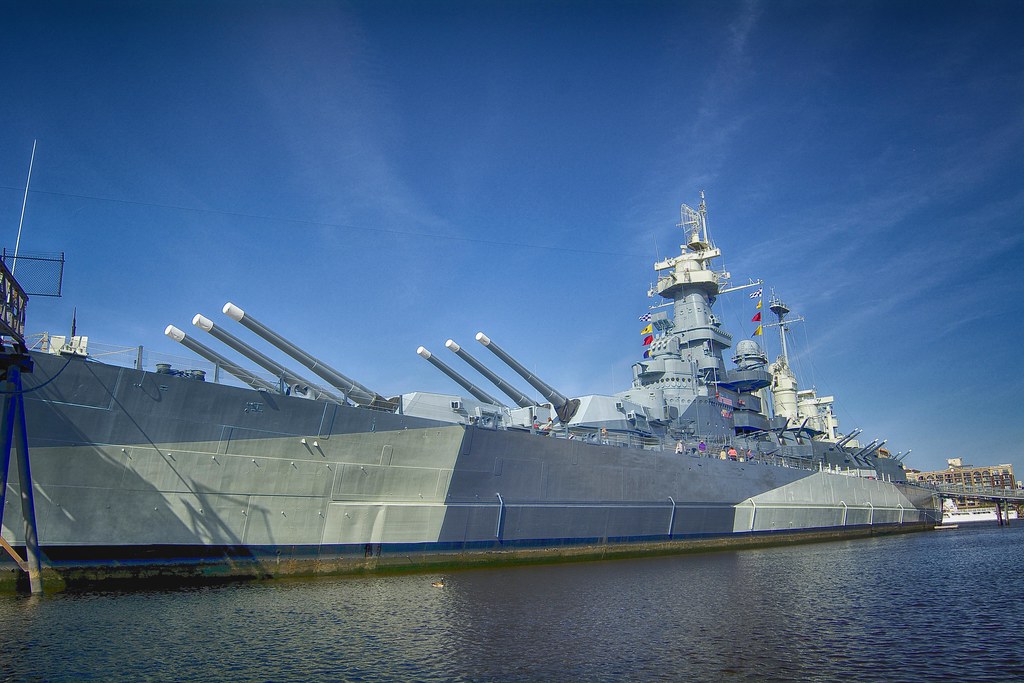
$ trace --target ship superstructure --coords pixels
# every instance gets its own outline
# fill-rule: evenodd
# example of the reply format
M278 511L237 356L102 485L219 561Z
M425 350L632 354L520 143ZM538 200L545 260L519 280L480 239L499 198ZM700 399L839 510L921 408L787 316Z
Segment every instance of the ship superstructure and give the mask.
M714 269L712 261L722 255L709 236L706 203L702 194L697 210L681 204L679 224L685 238L678 255L654 263L658 279L647 295L665 299L648 313L652 338L643 357L632 366L632 387L613 395L587 395L570 400L535 376L482 332L476 338L544 398L533 400L510 385L450 339L445 345L511 398L518 408L509 409L421 347L418 352L484 404L466 404L459 397L418 393L405 401L406 413L465 422L483 417L484 405L490 405L487 418L509 428L543 426L590 437L601 432L629 442L657 449L678 441L731 446L755 454L795 456L834 467L883 468L887 476L900 476L898 462L878 463L876 455L885 441L874 440L865 451L857 439L859 430L843 436L833 410L834 396L818 396L814 388L800 389L790 364L787 337L791 325L803 319L788 317L790 310L773 292L768 304L777 321L763 324L764 329L778 329L781 355L769 365L767 356L755 339L740 339L728 365L725 358L734 341L712 309L719 295L754 287L760 292L761 281L730 287L730 273ZM451 415L446 406L462 406L464 415Z
M655 310L651 315L651 326L660 333L649 345L648 358L633 365L633 386L621 396L640 404L657 417L656 421L667 426L670 436L716 438L728 438L735 434L764 431L768 426L757 392L770 384L771 378L765 370L764 354L755 342L746 339L738 345L734 370L727 370L723 355L732 345L733 337L723 329L712 308L730 274L711 269L710 261L722 254L708 236L706 205L703 196L698 210L682 204L680 226L686 239L679 255L656 263L654 267L660 276L648 296L660 295L671 303L671 318L666 310Z

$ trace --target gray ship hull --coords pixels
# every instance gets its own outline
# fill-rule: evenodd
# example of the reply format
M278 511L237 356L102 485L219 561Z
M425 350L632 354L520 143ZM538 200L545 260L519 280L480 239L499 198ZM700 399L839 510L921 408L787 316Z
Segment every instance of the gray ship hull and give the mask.
M530 560L543 557L669 551L712 544L766 542L929 528L942 519L937 495L905 484L827 471L681 455L666 451L616 447L510 429L490 429L233 387L38 353L35 372L24 379L39 542L47 573L69 583L107 578L257 576ZM15 546L25 543L16 469L12 466L3 518L3 537ZM4 573L10 581L18 572L5 555Z

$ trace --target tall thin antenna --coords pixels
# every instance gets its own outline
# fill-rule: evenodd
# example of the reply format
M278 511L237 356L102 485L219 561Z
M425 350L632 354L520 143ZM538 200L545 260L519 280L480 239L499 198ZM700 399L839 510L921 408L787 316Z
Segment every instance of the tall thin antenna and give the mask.
M705 195L702 189L700 193L701 202L698 209L701 219L703 239L704 243L710 243L709 241L707 227L707 209L705 201Z
M29 189L37 143L37 139L34 139L28 174L19 224L13 261L10 274L14 275L16 269L21 236Z

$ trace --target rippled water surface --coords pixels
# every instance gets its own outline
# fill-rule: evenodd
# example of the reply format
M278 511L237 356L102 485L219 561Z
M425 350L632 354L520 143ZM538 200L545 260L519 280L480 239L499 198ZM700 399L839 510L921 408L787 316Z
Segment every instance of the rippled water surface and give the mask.
M596 563L450 572L442 589L431 586L437 575L283 581L165 592L58 594L39 597L0 595L0 679L13 681L146 680L175 681L587 680L800 681L1007 681L1024 679L1024 651L1019 642L1024 623L1024 525L1001 529L992 524L910 535L781 548Z

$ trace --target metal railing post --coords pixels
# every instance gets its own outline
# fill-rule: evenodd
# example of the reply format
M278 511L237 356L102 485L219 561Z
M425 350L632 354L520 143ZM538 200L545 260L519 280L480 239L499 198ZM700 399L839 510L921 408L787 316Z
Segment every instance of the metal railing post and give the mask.
M670 539L672 538L674 529L674 523L676 515L676 510L677 508L676 503L670 495L668 498L672 505L672 507L668 529L668 535Z
M502 538L503 525L504 521L505 504L500 493L495 493L499 501L499 508L496 526L495 537L500 541Z

